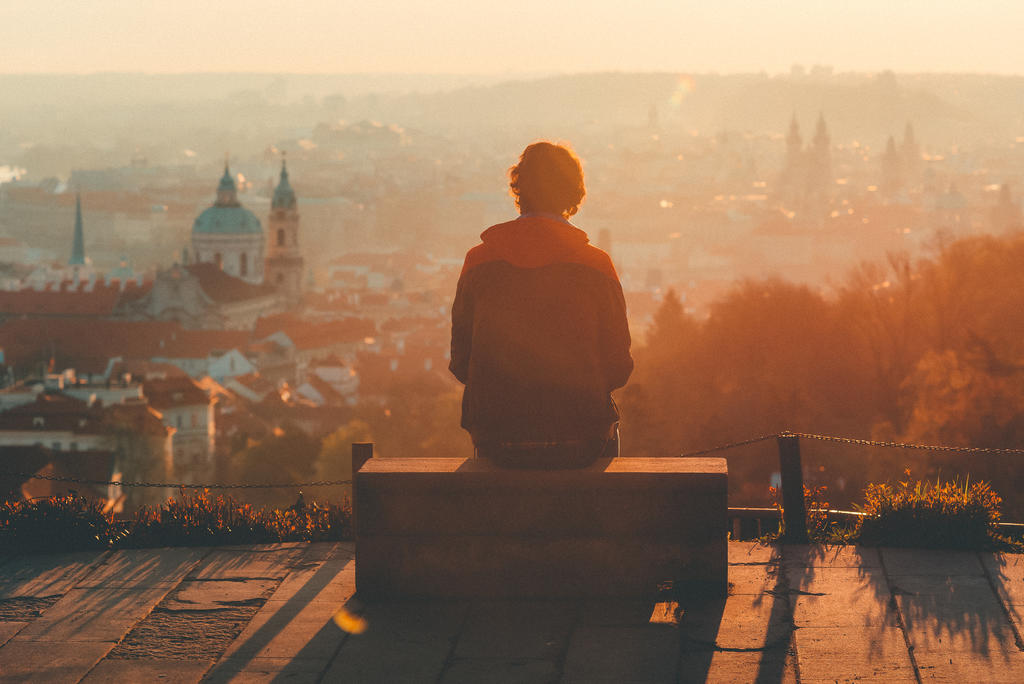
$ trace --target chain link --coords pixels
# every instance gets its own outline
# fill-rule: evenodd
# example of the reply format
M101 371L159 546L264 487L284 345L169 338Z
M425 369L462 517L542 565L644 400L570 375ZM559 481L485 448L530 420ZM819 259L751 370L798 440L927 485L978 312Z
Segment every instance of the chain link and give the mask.
M777 438L779 434L770 434L736 442L726 444L702 450L689 452L681 454L680 457L687 458L699 456L731 449Z
M352 480L317 481L298 483L263 483L203 484L145 482L126 482L93 480L62 476L58 476L24 473L0 473L0 478L7 477L17 477L62 482L68 482L98 486L112 486L154 488L189 489L258 489L281 488L295 488L333 486L352 484Z
M978 447L963 447L939 445L928 445L913 443L906 443L890 441L882 441L795 432L784 432L778 436L787 436L847 444L866 446L947 452L968 453L1015 454L1024 454L1024 448Z

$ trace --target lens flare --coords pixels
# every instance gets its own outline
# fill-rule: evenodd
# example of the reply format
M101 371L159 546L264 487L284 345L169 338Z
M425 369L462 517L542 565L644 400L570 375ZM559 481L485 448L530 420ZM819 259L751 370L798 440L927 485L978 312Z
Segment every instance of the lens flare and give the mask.
M687 75L682 75L678 80L675 88L670 97L670 104L674 107L679 107L682 103L696 88L696 84L693 78Z
M357 615L355 615L342 608L333 617L334 621L340 629L351 634L360 634L366 631L367 627L367 623L365 619Z

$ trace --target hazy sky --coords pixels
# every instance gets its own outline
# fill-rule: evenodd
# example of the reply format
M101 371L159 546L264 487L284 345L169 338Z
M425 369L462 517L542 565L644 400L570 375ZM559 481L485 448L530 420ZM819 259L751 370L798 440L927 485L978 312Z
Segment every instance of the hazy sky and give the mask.
M481 0L151 0L0 0L0 73L45 72L82 73L101 71L183 72L313 72L534 73L594 71L787 71L792 63L833 65L838 71L913 71L1023 73L1021 44L1024 33L1024 3L1019 0L746 0L638 0L636 10L623 0L515 0L506 4Z

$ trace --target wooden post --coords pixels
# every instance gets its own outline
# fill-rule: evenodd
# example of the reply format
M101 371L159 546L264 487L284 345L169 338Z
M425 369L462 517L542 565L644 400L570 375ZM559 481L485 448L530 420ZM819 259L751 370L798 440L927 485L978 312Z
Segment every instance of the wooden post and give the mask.
M352 475L354 480L355 475L368 460L373 457L373 453L374 443L353 443L351 448L352 462Z
M353 443L351 447L352 495L352 527L353 541L358 537L357 529L358 513L358 502L356 480L357 473L365 464L369 460L373 457L373 443Z
M802 467L798 436L784 433L777 438L779 451L782 492L783 518L785 525L785 541L793 543L808 543Z

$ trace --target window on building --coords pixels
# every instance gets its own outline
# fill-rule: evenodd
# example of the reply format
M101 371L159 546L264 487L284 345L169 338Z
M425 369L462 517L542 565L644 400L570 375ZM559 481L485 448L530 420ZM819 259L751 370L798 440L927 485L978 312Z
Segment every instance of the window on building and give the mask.
M199 415L196 411L191 414L191 426L194 428L199 426Z
M33 419L33 427L37 428L41 428L45 427L45 419L41 416L34 416Z
M285 246L286 237L284 229L277 229L277 246L281 247Z
M58 441L56 441L52 443L51 448L55 451L60 451L62 447L62 443Z
M284 281L284 274L282 273L278 273L276 277L276 282L278 286L283 285Z
M179 430L183 427L183 423L181 415L177 415L176 418L176 426Z
M240 275L244 277L248 274L248 263L247 254L243 252L240 256L239 265L239 271Z
M78 446L77 442L73 441L69 443L69 450L72 451L76 451L78 450Z

